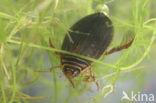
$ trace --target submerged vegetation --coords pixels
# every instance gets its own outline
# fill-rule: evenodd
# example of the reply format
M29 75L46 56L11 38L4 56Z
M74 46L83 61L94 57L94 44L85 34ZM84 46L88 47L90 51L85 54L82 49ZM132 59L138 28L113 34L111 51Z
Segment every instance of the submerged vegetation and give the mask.
M144 75L141 69L144 68L143 60L151 57L149 52L154 42L156 34L156 22L154 4L156 1L152 0L21 0L1 0L0 3L0 99L1 103L72 103L70 102L78 103L83 102L87 103L90 102L101 103L109 94L113 91L118 79L123 78L120 74L123 72L129 72L134 71L134 75ZM129 31L135 35L134 41L131 47L127 49L112 55L105 56L98 60L80 55L61 50L62 41L66 33L71 25L81 18L92 13L99 11L99 10L108 14L113 23L115 29L114 34L115 36L112 43L109 48L115 47L122 44L122 38L129 34ZM50 72L50 68L60 65L60 58L54 53L55 51L69 54L81 57L94 62L93 69L96 78L101 85L101 89L97 91L95 83L88 83L77 80L76 84L76 88L72 88L67 80L62 73L62 69L57 69ZM49 43L49 37L50 37L56 48L50 48ZM143 84L142 76L139 76L138 79L141 87ZM42 70L49 72L37 72Z

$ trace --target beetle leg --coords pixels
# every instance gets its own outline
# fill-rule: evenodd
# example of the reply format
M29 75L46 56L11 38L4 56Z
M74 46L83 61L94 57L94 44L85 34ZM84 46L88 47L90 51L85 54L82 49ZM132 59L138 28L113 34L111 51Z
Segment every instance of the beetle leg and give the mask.
M84 80L84 81L91 82L95 82L98 89L100 88L99 84L98 84L97 80L96 80L92 70L91 67L89 68L90 74L88 76L87 74ZM91 76L92 80L89 80Z
M100 87L97 81L94 76L92 69L93 68L88 69L90 70L90 74L93 80L96 84L96 85L99 90Z
M131 40L131 41L126 44L123 45L119 47L113 48L109 51L107 51L103 54L105 55L108 55L121 50L126 49L131 46L132 42L133 44L134 39Z
M51 48L55 48L53 44L52 43L51 39L49 37L49 43L51 47ZM58 52L56 52L54 53L60 57L60 53Z

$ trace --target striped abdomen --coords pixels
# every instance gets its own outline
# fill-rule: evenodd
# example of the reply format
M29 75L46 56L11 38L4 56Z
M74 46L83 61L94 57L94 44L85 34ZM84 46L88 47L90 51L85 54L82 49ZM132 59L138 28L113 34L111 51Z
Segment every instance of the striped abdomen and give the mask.
M78 57L66 55L63 55L61 58L61 66L62 64L64 74L69 78L78 76L80 73L88 67L90 66L89 62L85 60Z

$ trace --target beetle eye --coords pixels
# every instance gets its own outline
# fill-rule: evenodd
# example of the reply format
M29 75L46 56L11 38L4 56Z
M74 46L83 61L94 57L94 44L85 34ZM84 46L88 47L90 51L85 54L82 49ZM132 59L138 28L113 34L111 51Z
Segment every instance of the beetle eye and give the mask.
M78 76L79 74L78 70L77 72L76 70L73 74L73 76Z

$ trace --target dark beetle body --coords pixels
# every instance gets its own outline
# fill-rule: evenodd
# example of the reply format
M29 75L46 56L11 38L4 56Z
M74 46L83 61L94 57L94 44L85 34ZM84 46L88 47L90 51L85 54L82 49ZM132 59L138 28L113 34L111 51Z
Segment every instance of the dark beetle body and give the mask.
M93 14L92 14L83 18L73 25L68 32L68 35L66 35L63 42L62 49L71 52L76 53L81 55L86 56L97 59L99 59L103 54L111 42L111 41L113 37L113 28L112 23L108 17L103 13L95 13ZM78 75L89 67L90 67L92 62L81 58L70 55L65 54L61 54L61 64L63 67L63 71L67 78L70 78L78 76ZM71 36L72 42L69 38L69 35Z

